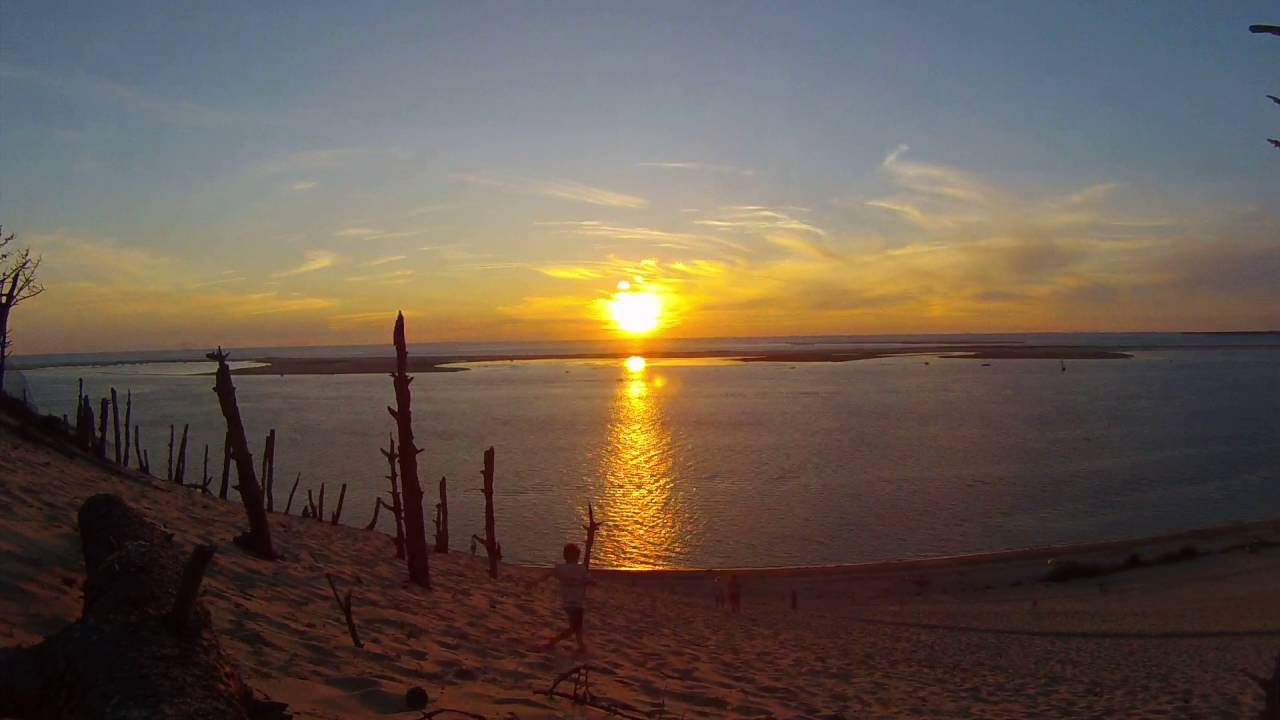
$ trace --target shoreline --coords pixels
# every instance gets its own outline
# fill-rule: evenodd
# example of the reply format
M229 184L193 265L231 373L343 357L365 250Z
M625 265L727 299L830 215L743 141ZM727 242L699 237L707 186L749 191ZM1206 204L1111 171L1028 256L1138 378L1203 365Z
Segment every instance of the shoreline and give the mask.
M759 352L741 349L676 351L672 350L609 351L585 353L414 355L409 356L409 371L417 373L440 372L463 372L470 368L453 366L475 363L575 360L621 360L637 354L649 359L719 359L749 363L762 362L795 363L834 363L908 356L927 356L942 359L995 360L1105 360L1132 359L1134 352L1239 351L1277 350L1280 344L1239 345L1235 344L1176 345L1162 344L1111 346L1085 345L1014 345L1007 343L914 343L903 341L901 347L816 350L792 349ZM393 369L394 355L376 356L328 357L253 356L239 359L264 364L256 367L232 369L232 375L316 375L389 373ZM17 372L53 368L96 367L206 362L201 354L185 357L93 360L71 360L24 362L15 357L13 367Z
M1280 538L1280 517L1270 519L1211 526L1116 540L1097 541L920 558L840 564L761 567L651 568L643 569L597 568L592 571L604 575L661 577L665 578L700 577L715 574L732 574L753 578L812 578L861 577L903 574L914 572L976 568L1034 561L1069 560L1113 553L1128 553L1138 549L1186 544L1192 541L1215 542L1238 540L1246 536L1271 535ZM519 567L539 568L545 566L531 565L512 565Z

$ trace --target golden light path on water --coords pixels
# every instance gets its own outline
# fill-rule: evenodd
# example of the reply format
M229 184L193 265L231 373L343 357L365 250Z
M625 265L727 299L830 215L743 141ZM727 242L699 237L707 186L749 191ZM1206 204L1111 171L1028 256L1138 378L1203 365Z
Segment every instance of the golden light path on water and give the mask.
M602 495L597 519L606 519L608 539L595 554L603 565L621 568L650 569L670 566L669 558L683 555L686 512L672 477L672 436L664 418L661 395L666 383L647 369L644 357L633 356L624 362L625 376L618 384L611 409L608 433L601 457Z

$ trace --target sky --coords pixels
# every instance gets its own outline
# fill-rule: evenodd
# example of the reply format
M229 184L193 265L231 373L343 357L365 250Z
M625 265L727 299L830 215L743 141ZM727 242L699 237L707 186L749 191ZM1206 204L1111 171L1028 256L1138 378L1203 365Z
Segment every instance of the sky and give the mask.
M1264 96L1280 93L1280 39L1247 33L1251 23L1280 21L1276 2L449 3L81 3L0 1L0 224L41 255L45 293L14 310L13 333L17 353L386 342L396 310L405 311L410 341L600 339L621 333L609 311L621 281L662 307L656 334L666 337L894 333L1280 329L1280 155L1265 139L1280 136L1280 109Z

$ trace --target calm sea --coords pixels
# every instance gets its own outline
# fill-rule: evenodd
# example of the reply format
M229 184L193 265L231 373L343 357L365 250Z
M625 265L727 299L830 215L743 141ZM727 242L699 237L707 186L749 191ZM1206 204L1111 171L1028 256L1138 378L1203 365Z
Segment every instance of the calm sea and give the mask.
M779 349L994 340L1166 348L1137 351L1133 360L1068 361L1063 373L1057 360L973 360L910 356L834 364L652 360L639 372L618 361L525 361L470 364L468 372L419 374L412 387L421 472L428 490L428 524L440 475L448 476L453 546L466 551L468 536L483 529L480 472L484 448L496 446L497 529L508 561L551 563L563 542L580 539L589 501L602 523L595 563L628 568L837 564L958 554L1135 536L1280 515L1280 357L1274 336L1076 335L764 339L673 342L664 349ZM278 430L276 500L282 506L296 473L302 474L299 496L325 482L329 509L342 482L348 484L343 522L366 525L376 496L386 488L386 464L378 451L395 427L384 407L393 400L390 379L382 375L235 377L256 460L268 429ZM194 353L185 352L19 358L26 363L173 359L177 362L25 369L31 397L45 413L71 413L79 377L95 399L112 387L133 393L134 413L154 469L163 476L169 425L190 424L189 477L200 473L203 446L210 444L210 474L219 473L223 427L206 362L182 362ZM595 345L417 345L417 354L592 352ZM245 349L235 357L388 354L379 348Z

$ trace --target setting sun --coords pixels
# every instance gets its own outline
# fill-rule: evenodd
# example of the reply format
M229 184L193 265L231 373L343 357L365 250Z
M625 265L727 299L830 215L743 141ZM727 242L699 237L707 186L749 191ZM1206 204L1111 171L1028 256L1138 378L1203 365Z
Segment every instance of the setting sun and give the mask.
M627 370L633 373L637 373L643 371L647 365L645 358L638 356L631 356L625 360L625 366Z
M662 302L658 295L648 292L633 292L622 288L620 282L620 291L614 294L608 305L609 314L615 326L622 331L631 334L643 334L651 332L658 326L662 310Z

